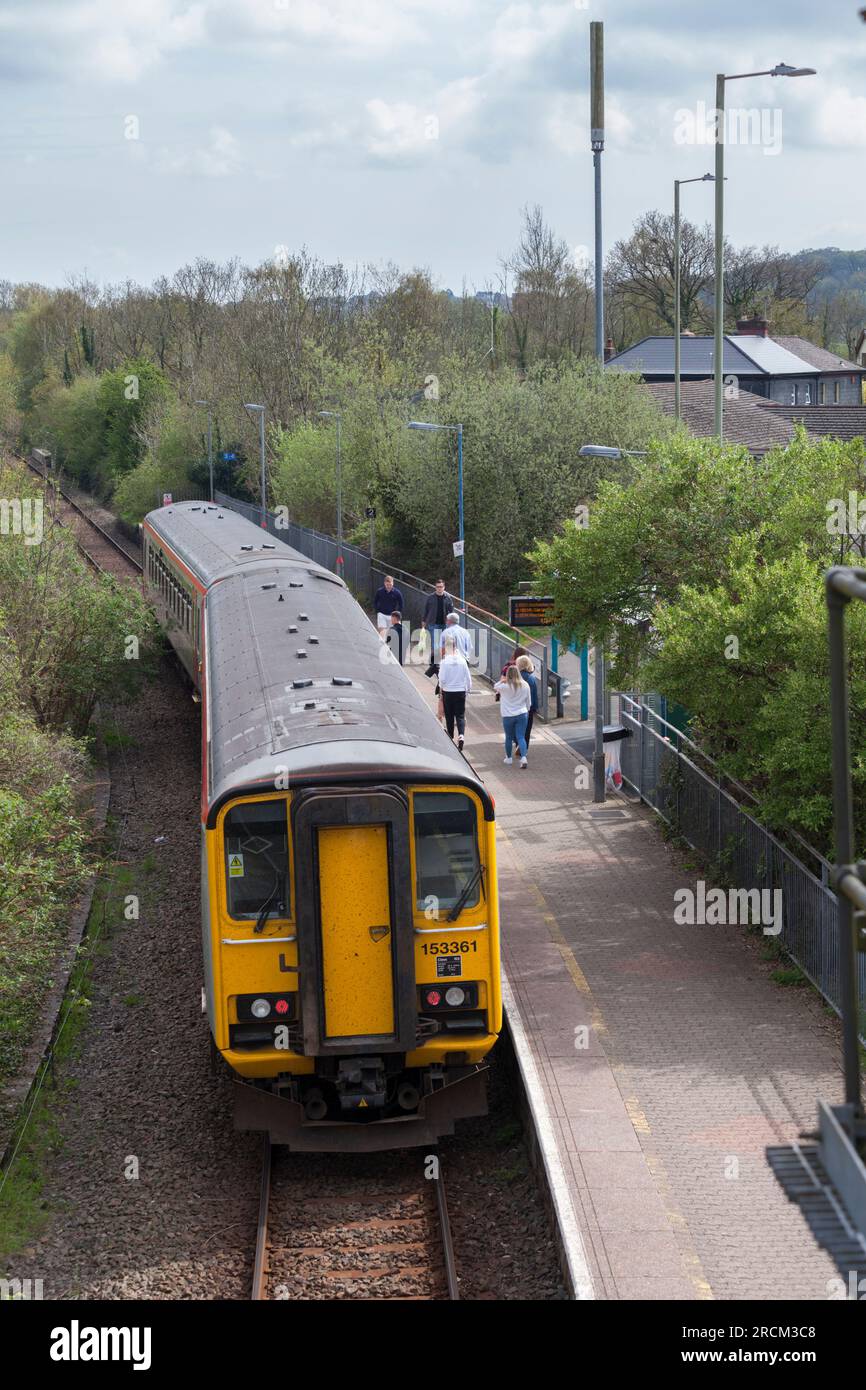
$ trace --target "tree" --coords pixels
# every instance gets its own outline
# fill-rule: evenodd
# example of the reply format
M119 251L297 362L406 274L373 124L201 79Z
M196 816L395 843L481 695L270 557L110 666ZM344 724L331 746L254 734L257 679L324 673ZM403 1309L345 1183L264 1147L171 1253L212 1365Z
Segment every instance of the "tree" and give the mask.
M613 681L621 688L656 689L688 709L699 742L730 774L747 783L759 798L762 814L776 827L792 826L827 850L831 817L827 671L823 574L832 563L861 562L865 536L847 517L850 492L862 495L866 481L862 441L812 443L801 428L792 443L757 462L744 451L678 436L652 447L628 483L603 482L586 530L568 524L553 541L537 546L533 556L539 588L554 595L560 633L605 641L614 648ZM852 705L857 787L866 790L866 615L857 612L851 644Z
M593 297L587 269L576 264L566 243L546 223L540 206L524 207L521 240L516 251L503 265L505 276L513 285L510 300L511 323L519 369L524 372L538 359L560 359L567 354L579 355L584 351L592 310Z
M675 284L674 217L653 211L639 219L631 236L616 243L607 260L606 281L611 297L619 300L627 311L646 324L645 332L655 331L660 325L672 331L675 320L674 288ZM700 228L686 220L682 220L680 229L681 249L681 325L684 332L699 324L706 312L702 307L702 298L712 283L714 260L714 243L709 227Z

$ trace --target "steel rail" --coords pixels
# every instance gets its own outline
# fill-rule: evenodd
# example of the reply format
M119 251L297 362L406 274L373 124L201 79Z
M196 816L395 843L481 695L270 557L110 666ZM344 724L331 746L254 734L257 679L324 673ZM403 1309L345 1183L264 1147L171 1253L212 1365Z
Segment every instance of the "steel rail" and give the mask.
M266 1301L266 1290L268 1239L268 1217L271 1183L271 1161L272 1151L269 1134L264 1134L262 1146L262 1171L251 1296L251 1301Z
M439 1221L448 1296L450 1301L460 1301L460 1295L452 1233L450 1224L444 1180L442 1174L441 1162L437 1154L438 1174L436 1181L436 1199Z
M58 481L46 474L27 457L10 451L23 462L46 483L51 483L66 503L105 539L125 559L140 572L144 569L141 562L106 529L98 522L67 492L63 488ZM100 572L105 572L102 566L97 564L82 545L81 550Z

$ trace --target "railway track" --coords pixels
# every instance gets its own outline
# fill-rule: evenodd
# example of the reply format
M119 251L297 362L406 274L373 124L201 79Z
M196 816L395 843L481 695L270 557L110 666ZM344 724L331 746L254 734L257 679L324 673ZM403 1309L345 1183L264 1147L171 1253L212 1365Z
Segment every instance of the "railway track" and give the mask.
M367 1156L328 1156L311 1176L308 1155L282 1155L276 1159L267 1135L263 1141L259 1205L251 1300L362 1298L376 1299L457 1300L460 1296L441 1160L435 1151Z
M116 577L129 576L132 570L138 575L143 571L140 559L77 501L57 480L50 477L29 458L9 450L47 485L52 485L58 498L58 511L62 512L61 522L74 532L78 546L87 561L99 574L112 574ZM124 566L118 570L118 558L122 559Z

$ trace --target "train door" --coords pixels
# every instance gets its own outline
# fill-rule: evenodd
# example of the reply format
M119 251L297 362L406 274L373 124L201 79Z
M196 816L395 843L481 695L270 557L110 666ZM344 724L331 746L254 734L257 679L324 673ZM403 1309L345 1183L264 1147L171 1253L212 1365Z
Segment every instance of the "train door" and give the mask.
M408 799L400 790L399 789L303 791L293 797L293 826L297 898L299 980L304 1049L308 1055L342 1055L407 1051L415 1047L417 1015L414 973L414 935L412 905Z

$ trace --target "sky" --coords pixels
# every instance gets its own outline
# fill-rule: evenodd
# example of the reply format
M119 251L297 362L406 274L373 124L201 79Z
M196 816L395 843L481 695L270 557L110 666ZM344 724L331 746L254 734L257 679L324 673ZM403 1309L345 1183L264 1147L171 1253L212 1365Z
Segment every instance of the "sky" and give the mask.
M650 208L671 209L674 180L712 171L713 149L705 137L715 97L715 73L750 73L783 62L817 68L817 77L745 79L726 86L733 117L726 154L726 230L734 243L859 249L866 246L866 99L863 81L866 29L852 0L526 0L122 0L0 0L0 279L59 285L84 272L97 282L150 281L199 256L256 263L304 245L325 261L427 268L442 288L477 290L499 285L500 263L518 242L522 207L537 203L580 262L593 242L592 158L589 146L589 21L605 22L606 144L603 160L605 244L628 235L636 219ZM712 218L712 187L683 188L683 214L699 223Z

